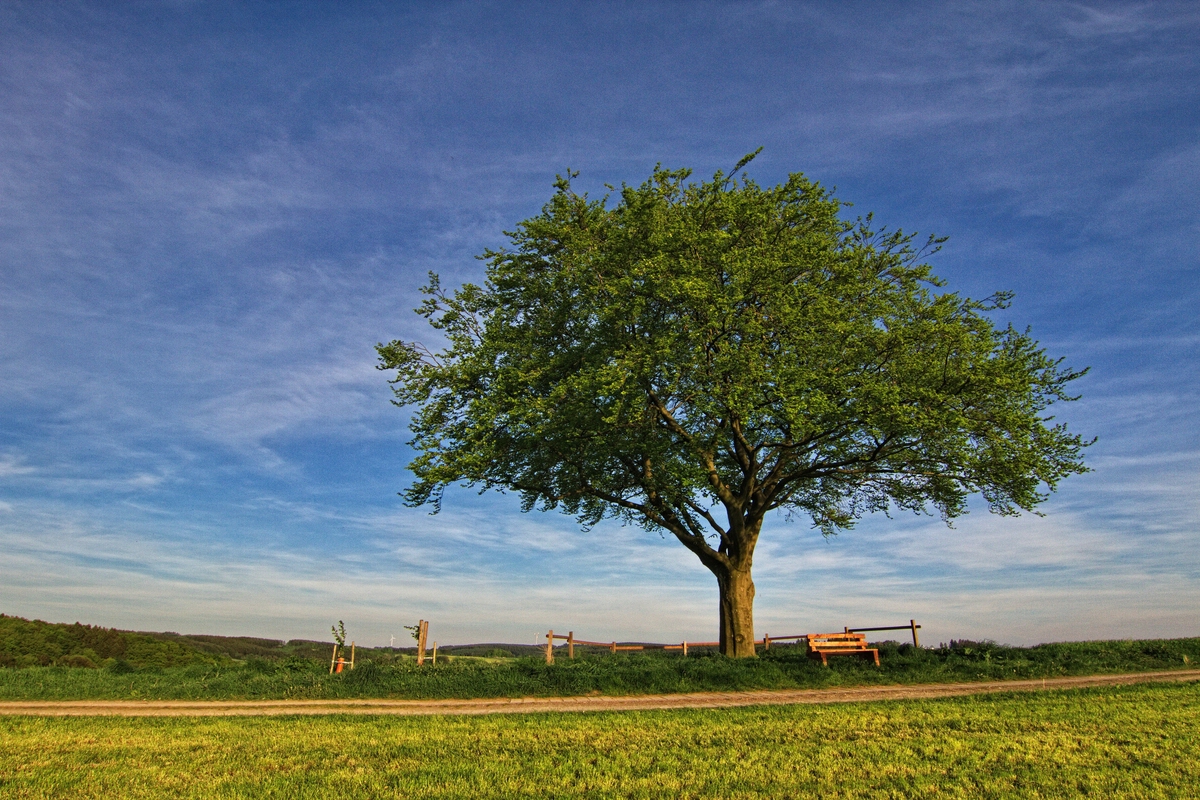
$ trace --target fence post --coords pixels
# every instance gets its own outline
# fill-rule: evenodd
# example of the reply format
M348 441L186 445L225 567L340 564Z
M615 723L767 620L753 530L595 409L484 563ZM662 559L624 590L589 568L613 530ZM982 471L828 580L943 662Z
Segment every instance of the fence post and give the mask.
M688 653L688 649L687 642L685 639L682 644L682 653L684 657L686 657Z
M436 661L438 644L435 640L432 646L432 665L436 666Z
M355 644L352 640L352 650L350 664L350 669L353 670L355 665Z
M914 620L910 618L910 623L913 639L913 643L915 648L919 648L919 640L918 636L917 627Z
M615 654L616 652L616 643L615 641L611 643L611 653Z
M574 648L573 631L569 631L567 639L568 655L569 659L573 660L574 656Z
M331 658L330 672L331 676L334 672L337 657L338 645L335 643L333 646L333 650Z
M768 635L764 633L763 639L764 651L769 653L770 645L770 639Z
M545 655L545 662L549 665L554 663L552 645L553 647L553 632L551 629L546 636L547 641Z
M419 666L424 664L428 627L428 621L423 620L419 620L418 627L418 648L417 663Z

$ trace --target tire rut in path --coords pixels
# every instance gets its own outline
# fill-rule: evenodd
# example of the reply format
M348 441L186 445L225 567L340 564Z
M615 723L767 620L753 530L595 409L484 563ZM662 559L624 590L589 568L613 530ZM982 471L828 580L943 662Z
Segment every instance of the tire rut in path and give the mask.
M55 716L123 716L127 717L320 715L335 714L411 716L509 714L519 713L623 711L835 703L939 698L991 693L1020 692L1164 682L1200 681L1200 669L1186 670L967 683L864 686L827 689L687 693L651 695L543 697L427 700L364 699L322 700L144 701L133 700L33 701L0 701L0 715Z

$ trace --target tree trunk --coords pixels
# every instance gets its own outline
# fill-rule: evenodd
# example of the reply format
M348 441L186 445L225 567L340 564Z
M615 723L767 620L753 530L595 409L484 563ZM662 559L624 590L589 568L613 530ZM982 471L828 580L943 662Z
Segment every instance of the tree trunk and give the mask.
M730 569L717 572L719 589L720 627L720 650L722 654L731 657L752 657L756 655L754 639L753 606L755 590L749 567L742 569Z

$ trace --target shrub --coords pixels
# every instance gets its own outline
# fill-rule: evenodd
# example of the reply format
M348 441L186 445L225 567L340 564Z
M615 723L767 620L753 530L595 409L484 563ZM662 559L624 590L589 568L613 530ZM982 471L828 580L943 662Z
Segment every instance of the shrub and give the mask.
M346 684L357 687L365 687L374 685L380 682L385 671L373 661L367 660L356 664L355 668L343 674L343 679Z
M85 655L80 654L63 656L56 660L56 666L96 669L98 666L92 659Z
M243 668L251 672L262 674L269 674L275 671L275 665L265 659L255 656L249 656L244 663Z

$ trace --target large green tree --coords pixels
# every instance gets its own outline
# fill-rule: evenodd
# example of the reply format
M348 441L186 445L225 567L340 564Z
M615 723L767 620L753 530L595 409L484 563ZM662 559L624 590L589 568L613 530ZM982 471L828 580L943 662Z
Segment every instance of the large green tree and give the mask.
M1031 510L1068 474L1084 472L1081 439L1045 414L1052 402L1072 399L1064 389L1078 375L1047 355L1026 332L993 324L987 313L1007 306L1004 292L979 301L945 291L924 260L941 242L873 228L870 217L847 222L832 194L798 173L776 187L762 188L739 171L752 156L706 183L688 182L689 171L656 169L646 182L597 201L573 190L569 173L539 215L517 224L505 249L485 252L485 282L446 291L432 273L421 312L445 341L437 350L401 340L378 346L381 369L394 370L395 404L416 406L412 419L415 483L404 492L408 504L439 507L444 487L455 483L520 492L523 510L561 508L589 526L608 516L671 533L718 578L720 649L729 656L754 655L752 561L764 520L773 509L802 514L826 535L851 527L864 513L894 509L938 512L947 521L966 512L968 497L978 492L999 515Z

